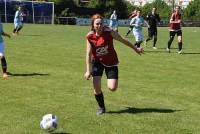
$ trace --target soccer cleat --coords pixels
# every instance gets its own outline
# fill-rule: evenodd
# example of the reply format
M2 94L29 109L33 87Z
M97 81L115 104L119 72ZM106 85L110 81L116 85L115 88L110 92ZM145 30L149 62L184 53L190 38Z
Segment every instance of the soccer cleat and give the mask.
M99 115L100 115L104 114L106 110L104 109L106 108L100 108L98 109L96 114Z
M155 47L153 47L153 49L158 49Z
M169 53L170 53L170 49L168 48L165 50Z
M176 52L179 54L182 54L182 51L181 50Z
M3 77L4 79L8 78L8 74L7 73L3 73Z

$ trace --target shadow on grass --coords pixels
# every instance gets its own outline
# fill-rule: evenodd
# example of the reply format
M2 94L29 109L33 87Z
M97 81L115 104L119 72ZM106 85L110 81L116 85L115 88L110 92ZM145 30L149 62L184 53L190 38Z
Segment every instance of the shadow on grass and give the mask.
M140 108L126 107L127 108L122 110L116 111L109 111L105 113L115 114L130 113L131 114L146 113L173 113L177 111L182 111L180 110L167 109L155 108Z
M144 53L170 53L166 51L151 50L145 50ZM169 52L172 53L174 52Z
M188 53L184 52L181 54L186 55L191 55L200 54L200 52L194 53L196 52Z
M53 132L51 133L49 134L69 134L71 133L61 132Z
M27 74L29 73L25 74L17 74L9 72L8 71L8 75L11 76L25 76L23 77L28 76L48 76L50 74L46 74L36 73L31 73Z
M41 35L37 34L39 35L33 34L31 35L19 35L22 36L43 36Z
M165 48L159 48L157 49L162 49L166 50L167 47L163 47ZM179 50L177 49L179 48L174 47L176 48L170 48L170 50L175 49ZM185 49L183 48L182 48L183 50Z

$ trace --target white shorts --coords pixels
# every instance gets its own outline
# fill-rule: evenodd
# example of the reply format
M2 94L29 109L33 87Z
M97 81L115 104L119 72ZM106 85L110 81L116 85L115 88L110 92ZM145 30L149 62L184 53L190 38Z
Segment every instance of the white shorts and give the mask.
M112 29L114 29L118 28L118 22L116 21L110 21L109 27Z
M15 22L14 25L15 28L18 28L23 26L23 23L21 22Z
M0 57L4 56L5 55L5 51L4 44L3 42L0 42Z
M141 30L136 30L138 31L134 30L133 31L133 32L136 42L141 41L143 41L144 37L143 35L143 31Z

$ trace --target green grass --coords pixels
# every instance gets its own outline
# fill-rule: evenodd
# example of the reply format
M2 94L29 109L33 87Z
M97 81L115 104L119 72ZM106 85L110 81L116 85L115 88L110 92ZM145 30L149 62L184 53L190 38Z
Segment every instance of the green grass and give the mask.
M152 50L152 42L149 42L144 55L139 56L130 49L117 41L115 46L120 61L119 68L119 87L117 92L113 93L107 90L105 76L103 77L102 86L104 93L107 112L104 116L96 116L96 111L97 105L93 96L92 83L83 79L85 68L85 37L90 27L45 25L28 25L27 23L19 36L9 39L5 39L8 70L12 74L7 81L0 77L0 134L46 134L39 127L39 123L43 115L49 113L53 113L57 115L59 119L59 127L56 132L58 133L83 134L196 134L200 132L200 102L199 98L200 94L200 50L199 41L200 28L183 28L184 54L180 55L176 53L177 49L172 49L172 53L168 54L165 50L168 39L168 28L159 28L158 34L157 50ZM12 24L4 24L4 31L8 33L12 31ZM123 27L119 29L122 36L127 32L128 28ZM177 37L171 47L177 48ZM134 42L133 36L129 34L129 39ZM146 36L146 28L144 28Z

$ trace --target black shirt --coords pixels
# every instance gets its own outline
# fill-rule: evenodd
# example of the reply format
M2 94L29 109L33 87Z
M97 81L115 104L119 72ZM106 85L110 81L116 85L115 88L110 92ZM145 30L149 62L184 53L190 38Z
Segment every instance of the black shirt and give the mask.
M147 21L151 29L156 29L157 27L157 23L160 22L160 18L158 14L153 15L152 13L149 13L146 18Z

